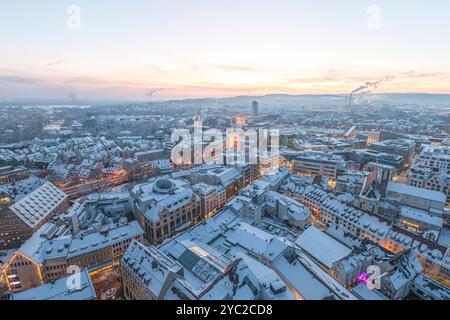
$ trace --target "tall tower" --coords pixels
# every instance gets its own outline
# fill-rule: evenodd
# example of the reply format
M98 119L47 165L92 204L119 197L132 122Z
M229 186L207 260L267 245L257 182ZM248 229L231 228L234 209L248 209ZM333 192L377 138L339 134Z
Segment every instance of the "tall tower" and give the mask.
M385 168L381 168L381 176L380 187L380 191L381 195L383 198L386 197L387 189L389 182L391 178L391 171Z
M258 103L257 101L253 101L252 104L253 116L256 117L258 116Z

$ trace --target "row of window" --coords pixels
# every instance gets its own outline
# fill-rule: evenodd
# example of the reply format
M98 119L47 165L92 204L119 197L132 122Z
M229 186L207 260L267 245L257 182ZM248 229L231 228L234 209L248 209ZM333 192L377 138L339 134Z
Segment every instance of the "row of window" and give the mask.
M30 261L17 261L19 262L15 262L10 265L11 266L13 267L28 266L32 264Z

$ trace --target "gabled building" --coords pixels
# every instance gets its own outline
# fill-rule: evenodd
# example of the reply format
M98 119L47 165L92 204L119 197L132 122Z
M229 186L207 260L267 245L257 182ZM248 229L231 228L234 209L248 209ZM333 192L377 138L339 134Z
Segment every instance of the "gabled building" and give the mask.
M55 225L49 224L45 225L36 232L11 256L0 271L6 278L8 288L12 292L18 292L56 280L69 274L69 266L75 266L81 269L87 269L91 272L118 262L130 244L132 240L143 241L143 231L135 220L121 225L108 225L99 232L94 232L76 237L66 236L53 238Z
M12 294L10 299L13 300L84 300L96 300L96 293L88 272L87 270L84 270L77 274L61 278L50 283L46 283L34 288L29 289L24 291ZM71 285L67 284L71 283Z
M382 273L381 278L381 288L384 294L391 300L397 300L405 298L409 294L415 278L423 271L423 268L414 254L410 251L406 251L401 253L396 257L388 262L381 270Z
M1 186L0 189L0 248L4 249L15 248L19 246L26 240L31 237L33 233L47 222L58 213L63 212L68 206L67 195L53 184L45 180L33 177L28 179Z

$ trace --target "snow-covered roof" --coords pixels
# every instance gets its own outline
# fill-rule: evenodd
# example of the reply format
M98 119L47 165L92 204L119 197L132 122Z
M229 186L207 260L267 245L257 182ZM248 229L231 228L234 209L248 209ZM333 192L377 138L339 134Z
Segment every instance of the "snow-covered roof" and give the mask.
M430 215L429 213L423 210L418 209L406 206L401 206L400 213L401 216L405 218L425 223L434 226L438 228L442 228L443 224L443 219L435 216Z
M303 197L318 203L322 209L335 215L349 223L366 232L377 238L382 239L386 236L389 230L389 226L386 221L382 221L377 217L369 214L363 211L349 205L336 198L333 194L327 192L315 186L292 180L291 183L284 186L284 190L289 193L293 193L297 196Z
M185 232L173 238L167 240L157 248L175 260L186 252L185 246L180 244L186 239L198 245L210 255L224 259L237 259L246 255L266 261L271 261L270 269L274 271L282 278L285 283L289 282L289 289L295 282L295 289L303 299L322 299L334 296L344 299L355 299L352 295L335 280L310 259L308 260L304 253L299 253L303 260L288 261L284 255L295 252L294 244L285 238L270 233L246 222L237 216L232 208L228 206L223 209L207 220L202 222ZM188 288L190 292L197 292L202 291L202 282L186 268L184 274L183 286L174 284L180 290ZM228 291L222 285L218 284L215 292L207 291L215 297L225 297ZM251 297L250 292L241 292L242 296ZM259 278L256 271L251 273L253 277ZM194 262L198 259L189 259L185 261ZM239 279L244 275L241 270ZM279 286L274 284L274 288Z
M96 299L96 294L88 272L86 269L79 273L79 283L75 283L74 288L70 288L68 284L70 280L69 278L75 276L63 277L51 283L47 283L40 286L23 291L12 295L11 300L92 300Z
M415 289L419 289L423 292L429 297L433 299L446 300L450 300L450 289L442 284L433 279L428 276L423 274L419 274L414 280L413 286Z
M137 221L133 221L126 224L109 226L106 230L99 232L89 234L85 236L72 239L70 236L64 236L54 239L49 240L46 236L51 223L46 224L37 230L32 237L25 241L17 251L39 264L47 259L60 258L70 258L104 248L127 239L132 239L144 233Z
M423 268L416 256L411 251L407 251L402 253L390 263L394 265L394 268L388 276L388 278L396 291L406 285L410 282L419 274L423 271Z
M359 284L352 289L352 293L360 299L363 300L388 300L388 298L382 294L382 293L375 289L370 289L364 284Z
M300 235L294 243L311 256L328 268L331 268L334 262L341 260L351 254L351 249L342 244L325 233L312 226Z
M146 247L137 241L133 241L128 248L122 259L122 263L142 284L154 297L159 298L164 294L164 288L171 275L179 273L182 268L180 264L169 257L155 247Z
M57 207L67 198L66 194L51 183L50 182L47 182L9 207L13 213L14 213L29 226L33 229L35 227L49 215Z
M223 186L227 186L237 180L238 178L241 174L239 170L237 168L233 167L224 167L220 168L214 169L208 171L207 173L209 176L213 176L218 178L220 182Z
M297 260L290 262L284 256L280 256L274 263L273 265L277 272L283 276L301 297L302 299L309 300L322 300L333 295L332 291L328 288L313 274L302 264Z
M0 192L4 193L10 197L12 203L18 201L25 196L35 190L46 182L46 180L42 179L33 176L29 178L0 186Z
M264 180L270 183L272 187L279 183L288 176L290 172L289 169L285 168L281 168L274 174L270 175L266 175L264 178Z
M391 182L390 181L387 188L387 192L393 192L406 195L413 197L417 197L434 201L445 203L446 201L446 197L444 193L440 192L412 186Z
M200 195L207 195L212 193L216 191L216 186L202 182L192 186L192 190L196 193Z
M131 221L131 222L108 230L104 232L101 232L89 234L81 238L76 238L71 241L70 246L67 254L68 258L91 252L120 242L126 239L130 239L135 238L144 233L142 229L137 221Z
M450 251L448 248L418 236L405 230L394 227L389 231L388 235L388 239L393 242L407 249L412 249L416 254L421 255L432 261L436 262L437 264L441 264L448 268L450 267L450 256L446 256L446 253Z
M291 291L287 289L286 283L280 278L274 270L270 268L259 262L247 255L242 255L243 260L258 280L266 294L270 299L289 300L294 300L295 297Z

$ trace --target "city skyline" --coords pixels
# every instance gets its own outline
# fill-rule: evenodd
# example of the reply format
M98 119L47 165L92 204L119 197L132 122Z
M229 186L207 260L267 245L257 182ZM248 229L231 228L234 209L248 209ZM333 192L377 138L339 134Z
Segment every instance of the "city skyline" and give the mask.
M338 3L323 1L313 6L305 1L249 1L232 5L224 1L196 1L187 3L183 1L135 1L124 3L116 1L75 1L27 3L16 1L0 4L2 50L0 54L0 101L43 99L153 101L157 100L245 95L283 94L347 94L368 82L380 82L373 90L377 93L450 93L450 43L443 40L450 36L450 23L447 16L450 6L447 1L435 1L432 8L422 1L349 1ZM79 27L71 25L78 12L70 9L73 4L79 8Z
M243 1L217 0L50 0L30 1L0 2L0 295L0 302L33 300L114 301L120 309L125 300L141 300L169 315L209 318L217 316L272 316L282 311L296 314L313 300L347 309L352 300L366 312L370 302L413 304L409 311L431 300L450 301L450 59L450 1L396 0L247 0Z

